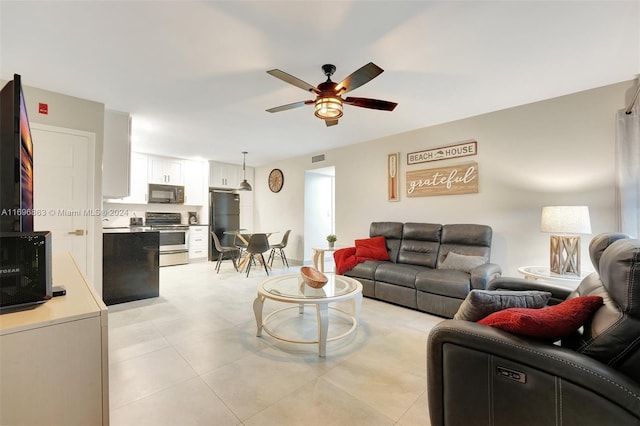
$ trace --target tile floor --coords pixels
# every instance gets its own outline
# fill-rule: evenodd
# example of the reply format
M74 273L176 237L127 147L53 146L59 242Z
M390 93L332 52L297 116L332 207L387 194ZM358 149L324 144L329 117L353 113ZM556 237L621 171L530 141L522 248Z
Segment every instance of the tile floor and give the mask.
M257 283L266 277L265 272L254 268L249 278L236 272L230 262L223 262L220 275L215 273L213 262L202 262L160 269L160 298L109 306L110 394L111 426L130 425L279 425L429 425L426 391L426 342L428 331L440 318L370 299L364 298L358 330L348 337L327 343L327 358L318 358L316 345L304 345L281 342L264 333L258 338L252 307ZM301 318L294 309L273 317L278 333L313 339L316 334L314 309L308 309ZM345 331L346 321L336 313L330 316L329 337ZM300 267L282 268L275 264L273 274L298 273ZM284 305L266 300L265 314Z

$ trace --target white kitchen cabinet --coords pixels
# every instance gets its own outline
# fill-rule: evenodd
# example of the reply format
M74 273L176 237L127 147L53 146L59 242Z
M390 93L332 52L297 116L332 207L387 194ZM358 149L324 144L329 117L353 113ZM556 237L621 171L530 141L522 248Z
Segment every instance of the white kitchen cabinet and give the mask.
M207 259L208 255L209 232L208 231L209 227L205 225L193 225L189 227L188 247L189 253L189 260L191 261Z
M148 187L147 181L148 177L148 155L134 152L131 155L131 167L130 190L130 196L118 199L109 199L110 202L133 204L146 204Z
M184 160L184 167L185 205L191 205L202 206L205 202L205 196L208 190L207 183L206 162L202 161Z
M184 185L184 160L165 157L149 156L148 159L148 183L175 185Z
M3 314L0 324L0 425L109 425L108 309L92 286L86 279L69 253L55 253L53 257L52 272L53 285L64 285L67 291L66 295L53 298L45 303L30 309Z
M110 110L105 110L104 125L103 158L103 172L102 185L104 198L120 198L130 196L130 166L131 144L130 138L131 132L131 118L129 113Z
M211 161L209 164L210 171L209 178L209 187L236 189L243 178L242 166L232 164L216 162Z

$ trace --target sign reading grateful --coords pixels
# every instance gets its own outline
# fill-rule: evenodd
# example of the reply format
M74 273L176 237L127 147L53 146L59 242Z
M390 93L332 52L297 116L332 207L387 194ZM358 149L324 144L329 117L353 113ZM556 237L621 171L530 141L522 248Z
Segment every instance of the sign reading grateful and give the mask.
M407 197L418 197L444 195L454 195L472 193L478 193L478 164L474 162L452 166L411 171L406 172L406 185Z

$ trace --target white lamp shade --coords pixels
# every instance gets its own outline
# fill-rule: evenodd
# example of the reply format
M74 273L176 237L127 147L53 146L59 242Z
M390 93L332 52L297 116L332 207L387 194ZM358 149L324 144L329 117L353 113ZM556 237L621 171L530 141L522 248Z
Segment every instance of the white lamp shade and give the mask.
M590 218L588 206L548 206L542 208L541 225L541 231L544 232L566 234L591 234Z

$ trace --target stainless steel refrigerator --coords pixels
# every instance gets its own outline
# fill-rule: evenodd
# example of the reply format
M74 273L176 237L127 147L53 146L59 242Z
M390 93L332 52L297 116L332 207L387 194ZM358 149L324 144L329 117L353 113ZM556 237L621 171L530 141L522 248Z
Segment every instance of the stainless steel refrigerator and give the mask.
M210 212L210 226L212 231L215 232L220 241L223 246L233 246L234 236L230 235L224 234L225 231L234 231L240 229L240 202L239 195L234 193L214 190L209 192ZM217 260L219 253L213 245L213 238L209 237L209 260Z

